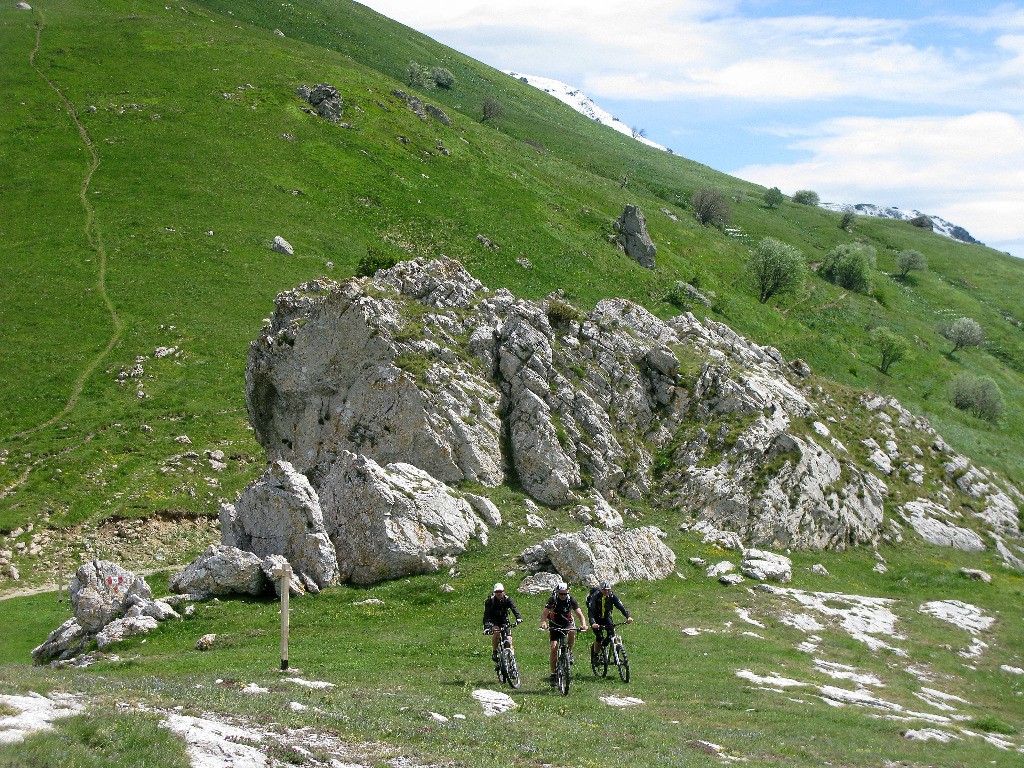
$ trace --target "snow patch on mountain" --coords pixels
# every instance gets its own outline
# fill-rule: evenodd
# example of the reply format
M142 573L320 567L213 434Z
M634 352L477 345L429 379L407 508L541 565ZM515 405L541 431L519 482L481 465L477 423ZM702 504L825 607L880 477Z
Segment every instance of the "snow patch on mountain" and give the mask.
M976 240L966 229L937 216L923 213L917 210L882 206L871 204L823 203L819 206L827 210L843 213L850 212L860 215L894 219L909 221L925 215L932 223L932 231L944 236L966 243L984 245L980 241Z
M507 69L505 73L527 84L549 93L581 114L651 147L666 151L671 151L666 147L643 136L637 136L632 128L595 103L592 99L576 87L554 79L520 73Z

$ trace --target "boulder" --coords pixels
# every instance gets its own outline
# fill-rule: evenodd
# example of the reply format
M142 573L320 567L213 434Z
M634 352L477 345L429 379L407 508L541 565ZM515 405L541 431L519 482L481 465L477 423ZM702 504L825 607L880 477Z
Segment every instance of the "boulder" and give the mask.
M780 583L788 583L792 577L792 561L786 556L758 549L749 549L744 551L744 557L740 567L741 573L747 577L761 581L772 581Z
M98 650L104 650L111 645L131 637L148 633L158 628L158 621L150 616L133 616L115 620L107 624L96 636Z
M478 516L488 525L494 527L500 527L502 524L502 516L500 511L496 505L488 498L470 493L466 493L464 496Z
M945 509L929 499L918 499L903 505L900 509L901 515L921 537L932 544L951 547L966 551L984 551L986 546L981 536L972 530L957 526L937 517L949 515Z
M654 270L655 264L656 247L647 231L646 221L644 216L636 205L627 205L619 218L614 223L614 228L617 233L616 241L620 248L631 258L644 267Z
M977 569L961 568L959 572L963 576L969 579L986 583L991 583L992 579L991 575L985 571Z
M50 633L44 642L32 650L31 655L35 664L42 664L54 659L63 660L76 656L86 648L91 640L93 635L81 625L75 617L71 617L61 625Z
M286 558L280 555L268 555L261 561L261 568L268 581L272 584L276 595L281 597L282 571L285 566L290 566ZM300 596L306 593L306 585L301 576L297 574L293 567L289 581L289 596ZM336 564L332 549L332 561Z
M231 546L221 545L210 545L203 554L170 580L169 587L172 592L205 595L217 595L236 594L261 595L268 587L259 556Z
M718 578L725 574L736 570L735 564L729 561L720 561L720 562L707 568L705 572L706 577L714 579Z
M275 252L290 256L294 254L294 250L291 244L282 237L278 235L274 239L271 247Z
M303 86L296 90L299 95L311 104L319 115L330 122L340 122L342 115L343 99L336 87L328 83L321 83L313 87Z
M266 472L247 487L233 505L222 505L220 516L223 544L253 553L261 558L271 555L280 555L290 563L300 583L308 578L321 588L337 583L339 576L335 551L326 529L318 496L305 476L295 470L291 463L283 460L271 461Z
M152 599L152 592L145 579L112 562L104 560L94 560L79 567L69 585L69 593L75 616L82 628L88 632L97 631L111 621L124 615L134 597Z
M735 573L728 573L719 577L718 581L725 586L734 586L744 582L745 580L741 574Z
M206 651L213 647L215 641L217 636L215 633L207 633L202 636L196 641L195 646L196 649L202 651Z
M656 580L666 578L674 573L675 555L661 540L662 532L653 527L636 528L619 532L609 532L587 525L581 532L558 534L523 552L520 559L530 567L538 566L537 571L550 564L545 570L555 570L566 582L595 586L602 581L613 583L632 580Z
M521 593L533 595L544 594L551 594L555 589L558 583L562 582L562 577L555 573L545 572L540 572L524 577L517 590Z
M454 495L447 486L424 471L408 464L392 463L383 467L369 457L342 451L323 481L319 494L327 530L334 545L341 580L365 585L389 578L438 571L444 559L463 552L472 538L486 542L487 528L467 501Z

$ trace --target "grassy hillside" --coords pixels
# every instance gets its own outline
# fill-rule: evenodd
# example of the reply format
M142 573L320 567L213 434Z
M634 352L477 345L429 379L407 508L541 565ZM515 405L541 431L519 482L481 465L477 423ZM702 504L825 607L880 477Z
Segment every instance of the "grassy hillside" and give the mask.
M44 584L92 554L152 566L190 556L214 538L217 499L230 499L263 468L263 454L248 426L244 398L245 354L278 292L317 277L349 278L368 251L399 257L452 255L487 285L538 299L559 288L581 308L613 295L631 298L664 318L678 313L665 294L681 278L714 295L714 308L697 310L810 365L841 388L889 393L928 418L957 449L1024 486L1024 311L1024 261L887 220L860 218L845 232L836 214L788 202L773 210L762 203L763 189L603 128L548 96L346 0L161 3L144 0L41 0L29 11L0 8L0 349L0 388L0 534L32 525L43 555L13 554L24 584ZM365 745L368 763L399 751L424 762L598 765L719 765L702 739L753 765L1015 765L1020 755L983 740L986 733L1021 744L1023 679L1000 668L1022 667L1021 576L1002 568L989 553L968 554L916 544L883 551L890 572L875 573L873 553L795 553L795 587L891 598L903 637L887 641L909 653L873 652L829 620L816 655L877 676L871 692L906 709L942 713L919 700L924 685L961 697L955 708L975 735L948 744L906 741L901 733L928 723L888 720L879 708L825 706L812 687L778 693L736 677L740 669L824 686L833 682L798 645L808 636L785 622L797 606L766 592L721 589L685 563L693 555L715 561L730 555L677 530L678 515L650 500L636 513L667 531L684 579L622 587L639 623L625 630L634 661L634 682L595 681L582 663L568 700L552 694L543 680L546 648L533 625L541 600L517 597L528 619L517 640L526 679L515 714L486 719L469 695L477 687L496 687L476 615L490 585L516 567L515 556L536 538L516 532L525 515L521 496L505 488L488 491L512 524L492 531L491 545L459 559L460 574L416 577L365 590L342 586L294 604L293 662L306 677L336 684L326 692L297 689L277 676L277 606L268 601L213 601L86 670L28 668L28 651L69 614L51 593L0 601L0 694L78 690L94 695L98 711L26 746L0 747L0 766L63 764L183 765L183 755L141 706L236 715L334 735ZM796 246L812 264L837 244L862 240L879 251L874 296L851 293L812 276L799 294L761 306L744 278L748 250L768 234ZM946 387L964 371L994 378L1007 401L1005 418L993 425L952 408ZM964 599L996 618L979 660L958 655L974 638L918 611L921 602ZM416 93L447 112L453 125L419 119L398 96L410 60L452 70L456 87ZM629 202L641 206L658 249L656 270L642 269L611 245L612 222ZM688 205L693 191L709 185L733 198L732 233L698 225ZM332 82L345 98L344 128L306 113L296 87ZM913 356L882 375L866 331L880 323L913 340ZM961 315L976 318L986 330L987 345L952 353L936 325ZM908 247L925 253L931 269L895 280L895 255ZM646 704L620 711L599 701L606 694L639 696ZM481 104L488 95L502 102L504 117L481 123ZM994 573L991 586L969 582L957 574L966 565ZM206 631L222 636L210 654L190 650ZM277 234L295 246L293 257L270 250ZM443 726L429 719L430 712L468 715ZM271 689L257 698L239 692L250 681ZM569 528L567 514L545 509L550 523ZM217 470L205 454L222 450L226 468ZM930 683L913 676L913 665L929 669ZM372 596L384 606L352 606ZM319 709L296 713L291 700ZM810 573L821 561L833 575Z

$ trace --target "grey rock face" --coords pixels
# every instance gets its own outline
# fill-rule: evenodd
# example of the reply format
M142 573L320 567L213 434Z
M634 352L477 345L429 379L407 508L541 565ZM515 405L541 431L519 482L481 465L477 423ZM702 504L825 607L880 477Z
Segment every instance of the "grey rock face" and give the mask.
M1014 539L1021 534L1014 491L1003 481L958 457L927 424L891 399L865 396L856 417L872 429L871 452L857 444L864 434L845 425L847 405L840 407L800 361L787 361L774 347L755 344L722 324L684 314L665 322L628 300L603 300L588 314L572 307L559 292L539 302L519 300L506 290L489 291L454 260L404 262L373 276L339 283L320 279L279 295L271 322L251 345L245 379L250 421L270 460L288 461L307 481L320 502L325 528L337 551L340 522L332 524L327 479L354 454L379 465L407 464L443 483L475 482L492 487L514 478L530 497L550 506L573 505L575 518L615 528L615 520L587 501L649 498L653 493L687 517L687 524L735 548L835 548L900 541L901 527L885 514L890 482L930 484L979 499L977 524ZM476 515L486 518L494 513L473 500ZM875 465L857 458L877 452ZM937 460L946 462L948 471L936 473Z
M79 567L69 586L70 599L78 622L85 631L97 631L114 619L124 615L133 597L152 598L152 591L144 579L112 562L103 560L87 563Z
M952 547L965 551L982 551L987 548L983 539L975 531L955 525L939 518L948 516L948 512L942 507L927 499L917 499L916 501L908 502L901 508L901 514L918 534L928 542L942 546Z
M275 236L271 246L273 251L286 255L294 255L294 249L289 242L280 236Z
M558 534L525 551L520 558L529 566L557 571L567 582L595 586L602 581L613 583L632 580L656 580L665 578L674 572L675 554L661 541L659 529L651 527L638 528L614 533L587 526L580 532Z
M739 570L744 576L761 581L772 581L780 583L788 583L792 577L792 561L786 556L758 549L749 549L744 552L744 557Z
M261 595L267 588L266 578L261 567L261 558L253 553L244 551L234 547L221 545L210 545L205 552L182 571L171 579L169 586L172 592L199 595L215 595L238 594Z
M320 116L331 122L338 122L342 119L343 99L335 86L327 83L321 83L313 87L303 86L296 90L298 94L312 105Z
M341 580L363 585L410 574L437 572L444 558L461 553L474 536L486 543L486 527L466 501L453 495L446 486L423 471L409 464L395 463L383 467L368 457L351 453L342 453L323 482L319 497L326 514L327 530L335 547Z
M614 224L617 234L617 242L627 255L644 267L651 269L655 268L656 247L648 234L644 215L636 205L627 205L619 218Z
M31 655L35 664L41 664L52 659L63 660L73 657L85 649L94 635L80 625L76 618L72 617L50 633L44 642L32 650Z
M337 583L339 576L334 548L328 535L318 497L306 477L300 473L287 461L271 461L263 476L246 488L234 505L225 505L221 510L222 544L254 553L262 558L268 555L280 555L290 563L300 582L306 577L322 588Z
M136 616L118 619L107 624L96 636L97 645L100 650L104 650L109 646L130 637L148 633L158 628L158 620L149 616Z

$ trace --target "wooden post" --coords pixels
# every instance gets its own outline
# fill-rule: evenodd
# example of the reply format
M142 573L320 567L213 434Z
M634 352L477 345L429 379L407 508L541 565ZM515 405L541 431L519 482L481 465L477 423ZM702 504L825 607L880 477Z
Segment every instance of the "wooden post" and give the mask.
M289 620L289 608L290 586L292 572L290 564L285 563L281 569L281 584L280 588L281 600L281 619L282 623L281 634L281 671L287 671L289 667L288 652Z

